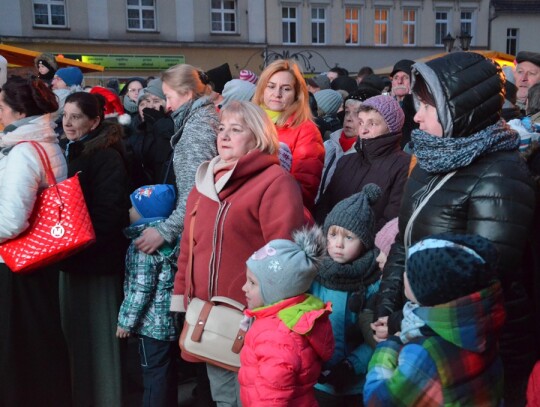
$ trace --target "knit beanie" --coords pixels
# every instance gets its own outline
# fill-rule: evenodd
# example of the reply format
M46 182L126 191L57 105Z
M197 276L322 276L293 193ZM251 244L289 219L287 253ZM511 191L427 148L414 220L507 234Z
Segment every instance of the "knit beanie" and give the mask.
M362 102L374 96L380 95L382 93L381 92L374 88L367 86L363 86L361 82L357 90L354 92L348 95L346 101L350 99L357 100L361 102Z
M142 217L143 218L136 223L145 223L149 221L165 219L168 218L176 206L176 195L174 187L168 184L159 184L155 185L148 185L137 188L130 196L131 202L133 206Z
M319 91L314 94L317 104L318 108L323 111L324 115L332 115L337 113L343 102L343 99L340 93L334 90L330 89L325 89Z
M470 294L488 287L496 278L497 251L492 243L481 236L460 234L445 233L426 237L409 248L407 257L406 268L407 277L411 290L420 304L426 306L432 306L445 303Z
M308 290L317 274L319 265L325 250L324 237L320 228L315 227L308 229L304 228L293 233L293 241L284 239L273 240L253 254L246 262L248 268L257 277L264 305L269 305L285 299L300 295Z
M67 86L72 86L77 85L81 86L83 80L83 76L82 72L79 68L75 67L67 67L65 68L61 68L56 71L55 75L61 78L65 82Z
M251 82L239 79L232 79L226 83L223 89L222 93L223 99L222 106L231 100L244 101L250 102L255 92L256 86Z
M376 110L383 118L391 133L396 133L401 132L405 118L403 111L399 104L393 97L386 95L378 95L368 99L363 102L363 106L369 106Z
M343 200L336 204L327 216L324 222L324 232L326 236L329 229L333 225L342 227L352 232L359 237L366 249L370 249L374 247L375 227L375 221L372 206L381 195L381 191L380 187L372 183L364 186L361 192L355 194Z
M245 69L244 69L240 71L239 75L239 79L245 81L250 82L248 83L256 84L258 80L258 76L253 72L249 70Z
M388 257L388 255L391 247L395 241L396 237L398 233L398 218L396 217L386 223L380 231L376 234L374 243L377 248Z
M162 89L162 80L159 78L155 78L157 79L150 80L146 88L144 88L143 92L151 95L156 96L161 99L164 100L166 99Z
M321 74L313 77L309 78L306 80L307 84L308 84L313 87L318 88L321 90L330 89L330 81L326 74Z
M105 98L104 114L107 119L113 118L117 118L118 122L123 125L129 125L131 122L131 116L125 112L124 107L118 95L113 91L107 88L96 86L90 90L90 94L99 94Z

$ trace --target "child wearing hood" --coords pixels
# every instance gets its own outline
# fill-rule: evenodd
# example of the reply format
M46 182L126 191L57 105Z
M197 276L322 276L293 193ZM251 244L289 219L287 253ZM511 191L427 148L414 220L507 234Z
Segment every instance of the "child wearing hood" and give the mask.
M403 309L404 316L400 332L378 345L369 366L364 392L364 406L415 406L419 405L428 406L457 405L462 406L497 406L501 403L503 392L503 367L498 351L498 338L505 319L501 285L495 274L497 254L495 248L488 240L477 235L465 235L446 233L426 237L408 249L404 279L405 295L408 299Z
M247 261L246 282L242 289L246 294L247 308L243 324L252 324L247 333L240 357L242 366L239 371L240 395L243 406L281 406L310 407L316 405L313 387L320 375L322 363L330 358L334 348L334 340L328 316L332 306L311 295L306 293L318 271L320 260L324 250L324 239L321 230L317 227L294 232L292 241L283 239L273 240L253 254Z

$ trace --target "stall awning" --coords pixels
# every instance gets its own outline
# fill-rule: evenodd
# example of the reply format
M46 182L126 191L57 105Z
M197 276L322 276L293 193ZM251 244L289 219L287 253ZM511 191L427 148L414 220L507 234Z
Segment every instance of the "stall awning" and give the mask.
M0 55L4 56L8 62L9 65L26 67L27 66L34 66L34 58L43 52L30 50L9 45L4 44L0 44ZM56 60L59 67L75 66L81 69L82 72L100 72L104 71L104 67L96 64L86 63L71 59L57 56Z
M512 55L496 51L488 50L473 50L469 52L473 52L478 53L499 63L502 67L508 65L513 67L514 63L515 57ZM447 55L446 51L421 58L415 59L415 62L426 62L431 60L437 58ZM394 65L385 67L374 70L376 75L388 75L392 72L393 66Z

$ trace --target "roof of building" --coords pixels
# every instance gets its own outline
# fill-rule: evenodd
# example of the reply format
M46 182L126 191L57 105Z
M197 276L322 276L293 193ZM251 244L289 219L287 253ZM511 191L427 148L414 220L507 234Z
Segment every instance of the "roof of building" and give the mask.
M492 0L492 5L497 13L521 14L530 13L540 13L540 0Z

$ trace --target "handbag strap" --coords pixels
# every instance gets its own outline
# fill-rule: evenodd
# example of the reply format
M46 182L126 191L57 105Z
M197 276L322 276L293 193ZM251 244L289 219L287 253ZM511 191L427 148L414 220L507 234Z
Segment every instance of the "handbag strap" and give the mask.
M405 254L407 258L408 253L408 249L411 243L412 233L412 227L415 220L419 213L427 203L430 198L457 172L453 171L446 174L435 186L428 194L419 204L414 211L408 221L405 229L404 238Z
M37 152L41 162L46 174L47 182L50 186L56 185L56 180L47 154L44 148L38 143L34 141L26 141L31 144Z
M191 218L190 220L189 235L189 245L188 262L186 270L186 274L188 278L188 305L191 300L193 292L192 291L193 267L193 259L194 237L194 232L196 216L198 207L200 200L200 195L195 204L193 209L190 214Z

